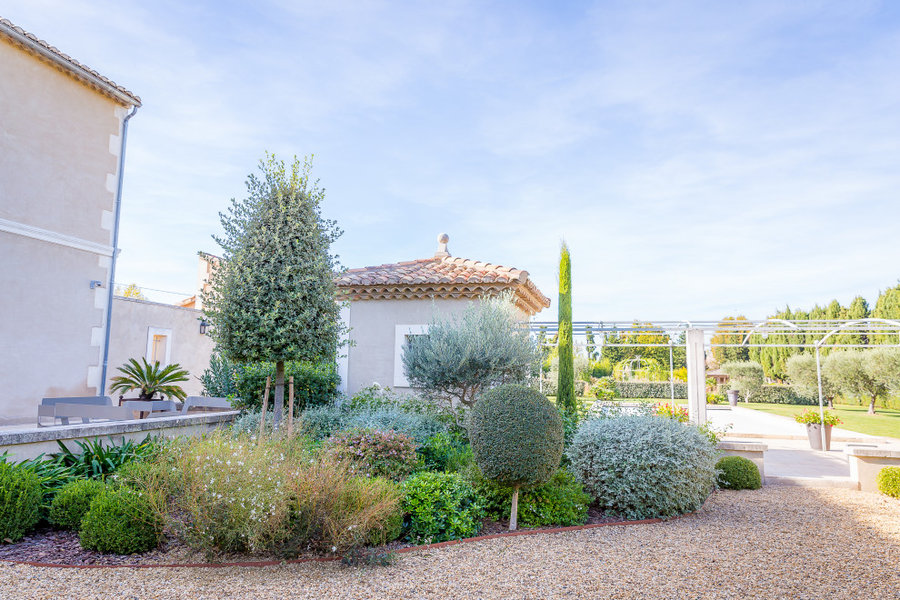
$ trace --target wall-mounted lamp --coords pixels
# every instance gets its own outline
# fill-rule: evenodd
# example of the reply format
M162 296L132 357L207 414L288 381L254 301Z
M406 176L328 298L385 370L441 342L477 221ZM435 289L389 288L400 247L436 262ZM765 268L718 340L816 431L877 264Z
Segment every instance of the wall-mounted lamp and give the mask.
M103 282L99 280L91 280L90 283L90 289L102 288L103 286Z
M207 321L205 320L201 320L200 323L200 334L206 334L209 325Z

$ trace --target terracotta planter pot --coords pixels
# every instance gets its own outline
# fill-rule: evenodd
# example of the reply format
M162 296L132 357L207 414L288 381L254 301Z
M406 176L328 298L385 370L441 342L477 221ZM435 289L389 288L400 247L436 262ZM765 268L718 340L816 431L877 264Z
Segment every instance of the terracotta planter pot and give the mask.
M813 450L822 450L821 425L819 424L806 424L807 432L810 445ZM830 451L831 439L832 425L827 425L825 428L825 435L826 451Z

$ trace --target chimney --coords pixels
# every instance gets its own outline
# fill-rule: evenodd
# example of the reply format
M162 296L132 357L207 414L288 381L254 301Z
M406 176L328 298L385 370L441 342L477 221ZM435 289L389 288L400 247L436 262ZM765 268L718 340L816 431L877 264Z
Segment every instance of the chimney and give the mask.
M440 233L437 239L439 244L438 249L433 258L445 258L451 256L448 250L447 245L449 241L449 235L445 233Z

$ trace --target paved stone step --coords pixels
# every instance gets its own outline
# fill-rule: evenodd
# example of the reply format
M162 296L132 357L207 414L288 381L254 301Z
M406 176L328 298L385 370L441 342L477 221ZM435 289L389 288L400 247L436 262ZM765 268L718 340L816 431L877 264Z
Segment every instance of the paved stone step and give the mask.
M777 485L809 487L858 489L858 484L848 477L801 477L779 476L767 476L765 481L766 485Z

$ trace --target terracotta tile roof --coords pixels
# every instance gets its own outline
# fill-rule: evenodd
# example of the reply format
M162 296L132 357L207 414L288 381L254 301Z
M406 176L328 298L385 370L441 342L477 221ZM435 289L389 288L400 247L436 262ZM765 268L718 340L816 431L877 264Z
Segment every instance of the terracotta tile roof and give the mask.
M62 52L45 41L15 25L6 19L0 18L0 35L26 51L47 61L97 91L127 106L142 106L140 97Z
M436 257L347 270L335 280L341 296L354 300L383 299L452 298L474 298L513 289L518 306L530 314L534 314L550 305L550 299L544 296L529 278L527 271L468 259L446 256Z

